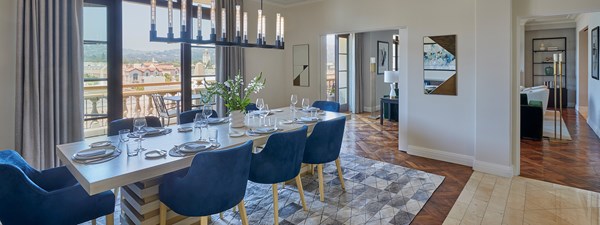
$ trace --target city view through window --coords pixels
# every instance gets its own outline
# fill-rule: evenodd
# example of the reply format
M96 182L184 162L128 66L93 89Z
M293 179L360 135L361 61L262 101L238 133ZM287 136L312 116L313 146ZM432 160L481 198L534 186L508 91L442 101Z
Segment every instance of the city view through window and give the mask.
M176 123L175 109L178 101L169 98L181 95L181 45L177 43L158 43L149 41L150 15L150 5L127 2L123 2L123 63L122 67L123 117L146 116L150 115L164 117L166 122L170 116L169 123ZM102 135L106 134L107 122L106 116L107 110L107 41L106 7L87 4L84 10L84 72L85 124L85 136L91 136ZM214 47L192 46L192 93L199 93L203 87L204 80L214 81L216 72L215 55ZM167 25L166 21L167 9L158 7L157 12L157 32L166 36ZM161 95L165 108L158 108L156 102L162 99L156 97ZM174 20L174 33L178 34L179 20ZM208 33L209 21L203 20L203 26ZM179 18L179 10L173 10L174 18ZM198 100L194 100L194 105L200 104Z

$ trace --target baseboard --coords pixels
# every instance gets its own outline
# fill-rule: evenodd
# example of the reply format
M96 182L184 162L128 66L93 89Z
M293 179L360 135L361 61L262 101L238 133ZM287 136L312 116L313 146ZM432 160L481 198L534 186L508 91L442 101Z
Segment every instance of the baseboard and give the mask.
M473 164L473 157L471 156L459 154L438 150L425 148L423 147L409 145L407 152L409 155L413 155L433 159L453 163L467 166L471 167Z
M366 112L374 112L370 109L372 109L372 107L369 107L365 106L364 108L363 106L363 111ZM380 106L379 105L375 107L375 111L379 111L380 110Z
M474 160L473 163L473 170L481 172L499 176L508 177L512 177L514 176L514 172L512 167L510 166L505 166L493 163L486 162L482 161Z
M505 166L476 160L471 156L453 153L439 150L431 149L426 148L417 146L409 145L407 153L410 155L418 156L433 159L457 164L471 167L475 170L481 172L499 176L507 177L511 177L514 175L512 166Z

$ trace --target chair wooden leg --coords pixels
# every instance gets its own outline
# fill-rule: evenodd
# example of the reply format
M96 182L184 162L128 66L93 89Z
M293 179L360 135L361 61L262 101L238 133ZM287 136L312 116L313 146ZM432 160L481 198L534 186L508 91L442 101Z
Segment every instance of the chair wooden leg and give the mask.
M206 216L202 216L204 217L200 217L200 225L208 225L208 217Z
M248 221L247 214L245 207L244 201L243 200L238 204L239 212L240 210L240 215L242 222L243 225L248 225Z
M319 187L320 201L324 202L324 192L323 175L323 164L318 164L317 167L318 171Z
M343 177L343 175L341 167L341 163L339 158L338 157L335 161L335 162L337 169L339 179L341 184L341 187L344 191L345 189L345 185Z
M167 206L163 203L161 201L159 208L159 215L160 225L166 225L167 215Z
M110 213L112 214L106 215L106 225L114 225L114 214Z
M274 223L275 225L279 224L278 219L278 188L277 184L273 184L272 186L273 192L273 197L274 219Z
M164 122L163 125L164 126L169 126L170 124L170 118L172 117L168 117L167 120L167 125L164 125Z
M92 219L94 220L91 220L92 225L96 225L97 223L96 219Z
M300 173L295 179L300 196L302 205L304 210L304 211L308 211L305 200L303 191L303 187L300 175Z
M309 167L311 175L314 175L314 165L313 164L309 164Z
M115 201L120 200L118 198L120 190L120 188L118 187L116 188L115 188L113 192L114 192L115 197Z

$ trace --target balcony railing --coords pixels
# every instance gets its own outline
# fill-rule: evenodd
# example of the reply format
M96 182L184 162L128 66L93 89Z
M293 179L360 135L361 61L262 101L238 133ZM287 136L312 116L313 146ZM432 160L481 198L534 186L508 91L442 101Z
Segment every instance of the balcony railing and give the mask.
M129 118L139 116L158 116L158 114L151 96L153 94L160 94L164 96L173 96L181 94L180 82L166 82L164 83L149 83L127 84L123 85L123 118ZM84 128L86 137L102 135L106 135L108 122L106 117L107 113L107 89L106 85L84 87L84 113L85 121ZM177 103L170 101L165 101L168 107L175 107ZM204 88L201 86L193 89L194 92L198 92ZM171 120L173 123L177 120ZM196 102L193 104L200 104Z

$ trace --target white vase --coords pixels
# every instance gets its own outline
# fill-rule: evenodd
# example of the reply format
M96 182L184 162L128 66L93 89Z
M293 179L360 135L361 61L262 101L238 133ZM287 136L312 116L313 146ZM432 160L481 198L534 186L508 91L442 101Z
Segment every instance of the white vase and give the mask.
M244 127L245 114L239 111L234 111L230 113L231 121L231 127L236 128L240 128Z

